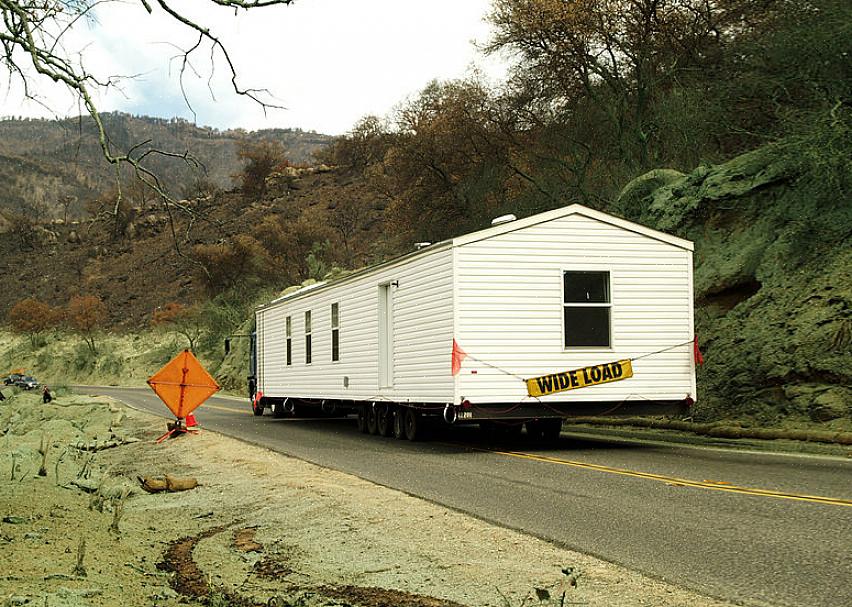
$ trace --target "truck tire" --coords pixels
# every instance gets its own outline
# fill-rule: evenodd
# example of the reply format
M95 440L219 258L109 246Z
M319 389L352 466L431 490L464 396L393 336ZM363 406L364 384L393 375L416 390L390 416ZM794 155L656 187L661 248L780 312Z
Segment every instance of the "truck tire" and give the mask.
M407 410L402 408L396 408L393 414L393 434L396 439L405 439L405 421L404 423L405 414Z
M389 405L377 405L377 433L382 436L389 437L393 435L394 430L393 426L394 422L394 415L393 408Z
M528 439L535 442L540 442L543 435L543 426L540 419L531 419L525 421L525 427Z
M263 416L264 408L261 402L259 402L263 399L260 399L252 401L252 411L255 416Z
M357 428L360 433L368 433L367 424L367 406L363 405L357 408Z
M540 420L541 426L541 436L543 444L554 445L558 443L561 432L563 420L561 418L549 419Z
M424 432L423 418L418 412L411 408L405 410L404 423L405 436L409 441L417 441L422 440Z
M367 406L367 429L369 434L376 435L378 432L378 414L375 406Z

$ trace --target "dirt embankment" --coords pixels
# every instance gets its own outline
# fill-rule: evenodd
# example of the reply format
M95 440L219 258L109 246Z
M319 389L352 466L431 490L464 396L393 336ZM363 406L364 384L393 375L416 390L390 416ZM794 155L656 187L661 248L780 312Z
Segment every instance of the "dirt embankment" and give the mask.
M36 395L18 394L0 404L0 604L49 606L224 605L327 605L433 607L585 604L615 606L641 605L706 607L722 604L597 560L483 522L357 478L292 459L206 431L157 444L153 441L164 429L164 421L99 399L62 395L53 403L43 406ZM163 475L197 478L199 485L192 490L149 494L141 490L137 477Z

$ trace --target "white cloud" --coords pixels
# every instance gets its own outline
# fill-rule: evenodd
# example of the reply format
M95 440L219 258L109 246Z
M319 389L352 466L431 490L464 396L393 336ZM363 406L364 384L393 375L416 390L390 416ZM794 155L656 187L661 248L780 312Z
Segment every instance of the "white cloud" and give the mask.
M279 126L297 127L335 134L346 131L360 117L369 113L384 114L408 95L414 94L433 78L446 79L464 76L474 61L486 66L486 71L499 75L502 67L484 61L471 42L486 40L489 31L483 19L491 3L487 0L433 0L426 2L391 0L304 0L289 6L257 9L234 16L233 11L212 8L209 2L198 0L185 6L227 44L239 73L239 83L245 87L268 88L287 110L268 113L230 90L225 63L219 57L212 82L215 100L206 87L210 70L208 50L197 53L193 62L201 77L186 72L184 82L199 124L253 129ZM78 28L70 42L75 47L85 46L86 67L100 75L140 75L122 83L123 94L116 89L98 97L102 108L142 114L192 117L182 98L177 79L178 63L169 60L177 51L166 42L186 49L195 38L183 27L156 11L150 16L137 4L106 4L98 10L98 25ZM0 109L1 114L39 113L32 108L21 108L12 90ZM60 113L69 112L68 101L57 104L57 93L51 89L45 100Z

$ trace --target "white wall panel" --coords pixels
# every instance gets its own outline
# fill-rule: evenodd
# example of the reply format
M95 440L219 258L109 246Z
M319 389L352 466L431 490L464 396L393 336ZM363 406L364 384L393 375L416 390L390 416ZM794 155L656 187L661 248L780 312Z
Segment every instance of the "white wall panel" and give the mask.
M575 214L473 242L455 249L457 325L455 333L460 345L468 354L508 372L502 373L471 359L464 361L456 392L476 404L519 402L527 398L525 384L509 373L525 378L627 358L633 358L692 339L691 251L597 220ZM543 402L558 402L639 399L679 400L690 394L694 397L691 344L675 350L635 361L632 379L544 397ZM563 270L610 271L612 344L610 348L563 348Z
M365 400L382 399L423 402L447 402L452 400L453 382L449 371L452 340L453 291L452 286L452 249L444 246L311 291L286 298L258 311L258 328L263 327L262 359L265 363L262 388L266 396ZM399 286L391 287L393 302L393 387L380 389L378 385L378 302L379 284L397 281ZM339 303L340 341L340 361L331 362L331 303ZM304 311L312 310L312 364L305 365ZM285 319L289 314L293 319L293 364L288 368L285 363ZM349 386L344 388L344 377L348 377Z

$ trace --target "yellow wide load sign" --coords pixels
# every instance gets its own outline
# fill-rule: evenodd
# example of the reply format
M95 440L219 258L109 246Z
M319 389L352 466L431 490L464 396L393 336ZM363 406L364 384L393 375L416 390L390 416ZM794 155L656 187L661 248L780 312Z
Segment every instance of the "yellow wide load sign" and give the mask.
M534 397L544 396L560 392L627 379L633 376L632 362L628 360L606 363L547 375L526 380L527 387L529 396Z

